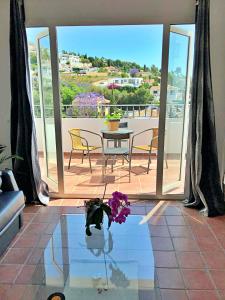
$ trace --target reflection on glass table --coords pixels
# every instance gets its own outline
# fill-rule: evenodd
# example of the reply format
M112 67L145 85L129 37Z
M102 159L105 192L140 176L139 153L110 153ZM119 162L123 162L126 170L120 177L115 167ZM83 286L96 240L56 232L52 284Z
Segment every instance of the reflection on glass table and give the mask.
M110 299L139 300L139 291L152 291L154 288L154 260L148 224L142 222L142 216L129 216L126 223L121 225L113 223L109 231L106 224L101 231L92 228L92 236L89 237L85 235L85 219L84 215L63 215L52 236L37 267L38 269L33 279L40 281L33 283L42 285L42 289L45 289L45 294L58 291L63 292L67 300Z

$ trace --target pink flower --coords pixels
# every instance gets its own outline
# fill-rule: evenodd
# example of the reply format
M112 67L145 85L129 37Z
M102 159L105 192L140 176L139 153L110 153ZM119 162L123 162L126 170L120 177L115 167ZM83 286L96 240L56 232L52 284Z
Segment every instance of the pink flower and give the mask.
M128 198L127 195L117 191L116 191L112 193L112 199L111 197L108 201L108 204L111 208L111 221L114 222L118 223L120 224L125 222L126 220L126 219L130 213L130 209L127 207L131 204L128 202Z

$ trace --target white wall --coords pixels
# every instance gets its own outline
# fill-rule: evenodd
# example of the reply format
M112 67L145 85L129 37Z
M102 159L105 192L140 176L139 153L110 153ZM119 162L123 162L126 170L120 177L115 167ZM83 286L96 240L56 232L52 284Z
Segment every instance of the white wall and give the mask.
M10 68L9 45L9 2L11 1L5 0L1 0L0 3L0 144L8 145L8 151L10 151L10 103L11 99L10 88Z
M179 23L194 22L195 6L194 7L195 0L81 0L25 0L26 8L27 24L31 26L66 25L116 24L114 23L121 24L137 23L141 24L148 23Z
M211 61L212 71L213 89L215 108L216 125L219 162L221 177L221 179L225 171L225 16L225 0L211 0Z
M86 118L62 118L62 134L63 148L64 152L70 152L71 148L71 140L68 131L73 128L79 128L89 130L101 134L101 129L107 128L104 123L104 119ZM182 132L183 128L182 119L168 119L167 121L166 150L167 154L177 154L181 152L182 138ZM158 118L151 118L149 119L124 119L124 121L128 121L128 127L133 130L135 134L149 128L153 128L158 127ZM48 142L49 151L55 152L54 129L53 120L48 119L47 128L49 143ZM39 151L43 151L43 134L42 119L38 118L36 119L37 135L38 147ZM135 139L135 145L142 145L149 144L151 139L151 134L148 132L141 135ZM82 136L86 137L90 145L100 146L101 142L100 138L90 134L83 134Z

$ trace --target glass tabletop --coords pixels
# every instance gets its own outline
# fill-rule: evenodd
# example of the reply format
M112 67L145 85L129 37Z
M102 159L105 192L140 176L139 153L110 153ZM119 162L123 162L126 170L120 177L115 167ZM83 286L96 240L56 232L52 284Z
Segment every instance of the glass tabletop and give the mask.
M125 224L119 224L113 223L109 231L104 224L103 229L99 231L93 227L91 229L93 235L89 237L85 235L85 215L74 214L62 216L54 231L52 237L49 241L37 266L37 269L33 277L33 284L38 284L46 296L54 292L63 292L67 300L78 300L97 299L112 300L116 299L125 300L139 300L140 291L152 291L154 288L154 259L149 229L147 223L142 222L143 217L134 215L129 216Z
M132 134L134 131L132 129L124 128L119 128L118 130L112 131L106 129L102 129L101 132L101 133L105 133L118 135L121 134L121 135L126 134Z

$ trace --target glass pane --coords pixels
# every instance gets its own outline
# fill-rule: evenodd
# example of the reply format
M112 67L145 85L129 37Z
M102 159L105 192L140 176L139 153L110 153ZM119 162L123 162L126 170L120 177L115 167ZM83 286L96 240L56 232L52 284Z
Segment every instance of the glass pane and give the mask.
M53 99L52 82L51 63L50 50L50 46L49 35L45 35L39 39L40 66L40 71L41 89L42 95L43 115L45 131L45 141L46 155L47 173L47 177L51 179L55 182L57 182L57 164L56 147L55 136L54 113Z
M188 120L190 96L190 80L192 57L191 58L192 49L191 49L193 34L185 29L187 29L194 29L193 25L187 25L186 28L175 26L171 26L169 54L169 67L167 92L166 115L165 135L164 156L163 190L163 194L184 194L185 157L187 141L188 127Z
M111 194L115 189L130 194L156 194L157 146L149 156L149 148L152 138L157 136L159 112L162 44L163 25L117 25L115 26L83 26L57 27L57 33L59 61L60 92L61 96L62 135L64 155L64 185L66 193L97 195L103 195L105 183L108 182L106 193ZM122 122L127 124L127 129L132 131L132 135L154 127L155 131L149 131L135 137L134 146L140 146L133 149L131 173L131 183L128 177L128 162L120 157L108 160L105 182L102 178L102 149L99 148L91 152L92 174L90 170L88 157L84 155L77 139L74 143L74 150L70 159L72 144L68 130L75 128L85 129L100 134L102 130L107 128L105 121L105 115L119 108L123 114ZM86 138L89 144L93 146L101 146L99 137L82 131L82 137ZM112 139L105 143L106 147L115 147ZM128 140L123 140L121 146L128 148ZM115 166L111 173L111 165Z
M38 27L40 28L27 28L27 34L29 55L32 90L32 96L37 138L38 151L42 177L49 184L50 191L58 192L57 179L56 146L55 141L55 131L54 122L53 105L52 82L51 66L50 47L48 28Z

